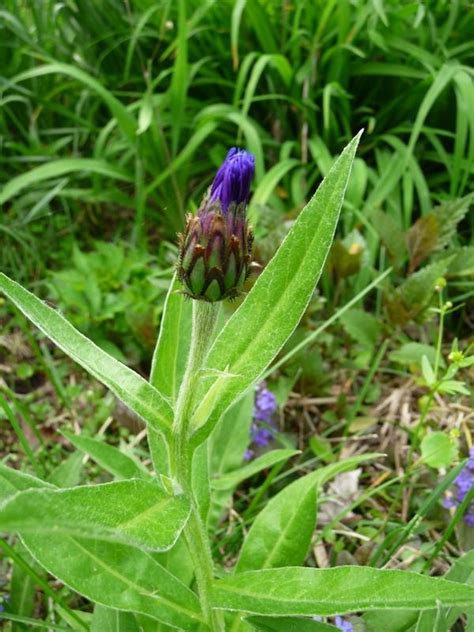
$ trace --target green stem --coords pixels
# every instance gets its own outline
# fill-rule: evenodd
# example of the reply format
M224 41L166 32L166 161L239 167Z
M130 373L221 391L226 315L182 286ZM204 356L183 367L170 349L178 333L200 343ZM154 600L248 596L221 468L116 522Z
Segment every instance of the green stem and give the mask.
M185 373L178 397L172 435L171 464L171 472L177 484L191 498L191 514L184 531L186 540L193 563L197 585L202 607L211 629L218 632L224 629L222 614L212 609L209 602L209 594L213 578L213 561L206 528L200 515L199 508L192 485L192 466L193 454L189 444L188 436L189 424L193 407L193 397L199 382L201 369L203 365L212 339L218 312L218 305L194 300L193 307L193 326L191 344Z

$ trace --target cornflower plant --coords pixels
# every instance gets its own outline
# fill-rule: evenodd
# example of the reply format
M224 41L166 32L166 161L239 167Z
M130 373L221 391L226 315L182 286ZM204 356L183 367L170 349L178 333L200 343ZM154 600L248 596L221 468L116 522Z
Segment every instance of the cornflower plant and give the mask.
M248 406L249 397L300 320L311 297L330 248L360 135L351 140L296 221L279 249L237 309L216 333L216 324L221 300L239 295L249 270L252 240L246 217L254 160L246 151L231 149L196 217L189 217L184 231L177 273L168 294L149 382L116 360L74 329L62 316L3 274L0 278L0 288L13 303L61 349L107 387L146 422L154 472L110 446L100 463L118 479L109 483L60 489L43 479L0 465L0 530L17 534L37 563L71 589L95 603L93 615L57 607L60 618L75 629L112 630L240 630L337 629L312 617L339 617L346 613L380 609L429 610L445 606L454 614L473 604L474 586L414 573L357 566L322 569L303 567L314 534L318 488L331 477L377 455L358 456L308 473L285 487L264 506L249 528L233 570L216 568L211 551L213 536L211 515L236 484L262 468L293 456L295 450L274 450L242 466L243 449L234 470L213 465L224 458L241 433L242 409ZM73 443L93 456L98 448L90 438L67 434Z

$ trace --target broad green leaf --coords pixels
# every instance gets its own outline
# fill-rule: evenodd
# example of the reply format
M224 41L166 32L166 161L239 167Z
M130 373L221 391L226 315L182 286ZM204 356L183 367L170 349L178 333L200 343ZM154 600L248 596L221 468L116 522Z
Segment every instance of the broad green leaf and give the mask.
M135 547L111 542L66 536L56 533L54 537L54 546L51 546L51 535L23 534L22 539L30 552L39 564L65 584L96 603L118 609L138 612L157 619L162 622L185 630L197 630L197 622L202 620L199 602L195 594L157 562L147 553ZM42 481L0 465L0 480L8 480L10 490L16 487L19 491L28 487L50 486Z
M424 462L431 467L436 468L447 468L455 461L458 452L456 443L449 435L441 431L436 431L428 434L424 437L421 443L421 457Z
M104 469L112 474L119 479L141 478L149 476L146 469L139 463L132 458L121 451L117 448L97 439L81 435L76 435L67 431L62 431L62 433L73 445L81 451L87 454Z
M296 327L304 312L320 275L332 241L355 153L360 137L360 132L345 149L306 207L300 214L276 254L260 276L242 304L227 322L212 345L206 363L207 368L217 374L226 372L236 377L224 379L203 379L195 399L199 403L191 426L199 432L197 442L207 437L225 410L250 386L259 378Z
M156 562L149 554L134 547L105 541L65 536L58 534L54 536L54 547L50 535L31 534L22 536L23 541L35 559L48 571L68 587L96 603L116 609L141 613L183 630L193 631L198 629L203 620L197 596L175 577Z
M4 274L0 273L0 289L31 321L63 351L84 368L94 377L107 386L118 398L159 431L166 434L172 422L172 410L167 400L147 382L133 371L106 353L78 331L58 313Z
M262 455L246 466L217 478L211 480L211 487L218 490L234 489L239 483L264 469L268 468L277 463L285 461L294 456L301 453L299 450L285 449L273 450Z
M211 602L214 607L264 615L332 615L383 608L420 610L436 608L439 601L446 606L472 606L474 598L474 588L444 579L425 576L406 571L376 569L371 567L345 566L328 569L298 568L294 567L253 571L236 574L214 582L214 587L211 594Z
M189 514L189 503L184 496L169 496L155 482L140 480L131 480L91 486L85 486L68 489L32 489L23 491L12 497L0 506L0 527L2 531L25 533L73 535L93 539L122 542L153 550L165 550L173 546L186 522Z
M176 401L177 396L184 373L190 344L192 319L192 301L187 300L181 291L182 287L175 275L171 284L165 303L160 326L160 331L153 358L150 379L151 384L161 393L172 401Z
M433 347L422 343L414 342L404 343L399 349L392 351L389 355L390 360L401 364L410 365L414 364L420 366L422 357L426 356L432 366L436 363L436 349ZM440 362L440 366L444 367L445 363L443 358L441 355Z
M317 487L324 484L333 477L342 472L351 470L359 464L379 455L373 454L366 454L328 465L291 483L270 500L256 518L246 537L235 569L237 573L250 570L303 564L310 545L316 522Z
M321 622L298 618L276 617L269 617L251 616L245 618L245 621L251 624L255 630L263 632L336 632L340 628Z
M91 632L140 632L140 628L133 613L117 610L99 605L95 605L94 612L90 629Z

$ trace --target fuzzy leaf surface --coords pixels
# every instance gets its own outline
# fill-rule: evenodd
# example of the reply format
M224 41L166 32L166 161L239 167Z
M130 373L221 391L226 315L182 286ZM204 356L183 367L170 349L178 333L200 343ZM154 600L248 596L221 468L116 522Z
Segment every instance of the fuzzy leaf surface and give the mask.
M23 491L12 497L0 506L0 527L2 531L25 533L74 535L89 538L127 543L151 550L166 550L175 543L188 518L190 506L186 496L170 496L155 483L142 480L131 480L91 486L84 486L68 489L32 489Z
M201 440L207 436L225 411L241 394L259 378L296 327L306 308L319 278L331 245L359 139L360 132L344 150L310 201L300 214L275 255L258 279L242 304L227 322L210 349L206 364L210 372L226 372L234 376L227 379L203 380L195 401L199 402L194 423L194 431L203 425Z
M333 615L366 610L386 608L423 610L437 608L437 601L446 606L471 607L474 599L474 587L406 571L377 569L369 567L345 566L323 569L292 567L251 571L227 577L215 582L211 597L213 607L265 615Z
M36 326L65 353L106 386L123 402L158 431L167 434L172 421L172 410L168 402L162 395L140 376L101 349L77 330L62 316L20 285L0 272L0 289L24 314Z

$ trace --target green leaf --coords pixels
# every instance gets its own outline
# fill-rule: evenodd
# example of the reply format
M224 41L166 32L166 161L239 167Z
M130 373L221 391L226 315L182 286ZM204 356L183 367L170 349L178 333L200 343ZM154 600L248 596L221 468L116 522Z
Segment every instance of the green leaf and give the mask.
M211 593L211 602L215 608L227 609L265 615L333 615L351 612L384 608L424 610L436 607L438 601L447 606L471 606L474 599L474 588L439 578L429 577L406 571L376 569L368 567L349 566L327 569L298 568L292 567L252 571L236 574L214 582L214 587Z
M421 443L421 457L424 462L431 467L436 468L446 468L453 464L458 454L457 446L451 437L443 432L439 431L429 433L424 437Z
M34 488L42 488L55 489L54 486L35 477L10 467L0 464L0 502L5 500L15 495L18 491L22 491Z
M250 433L255 393L251 388L244 396L230 407L228 411L224 414L209 438L210 475L216 477L226 474L240 467L244 459L245 451L250 442ZM208 514L208 527L210 531L217 525L224 508L229 502L232 496L233 489L221 490L213 489L211 495L211 502Z
M380 331L380 325L375 316L362 309L350 309L341 316L341 322L344 328L351 337L357 342L367 347L371 348L376 344Z
M239 483L264 469L268 468L277 463L284 461L302 452L298 450L286 449L280 449L278 450L273 450L264 454L256 459L251 463L237 470L231 472L218 478L211 480L211 487L219 490L223 490L235 488Z
M140 628L133 614L129 612L125 612L105 607L100 605L95 605L94 612L90 629L90 632L140 632Z
M179 629L195 631L203 620L198 599L195 594L153 559L149 554L134 547L105 541L65 536L59 534L54 536L54 546L51 545L51 535L32 534L22 536L23 541L39 564L68 587L96 603L116 609L142 613Z
M184 630L195 630L197 621L202 620L199 602L195 594L151 557L148 553L134 547L106 541L66 536L56 533L54 537L54 546L51 546L51 535L32 534L22 534L22 540L38 563L67 586L97 603L114 608L139 612ZM13 488L19 490L40 487L52 488L46 483L0 464L0 482L7 481L9 486L4 488L10 495Z
M429 386L433 385L436 381L436 377L434 373L433 369L427 356L423 354L421 361L421 366L424 379L427 385Z
M156 483L139 480L132 480L66 489L34 489L23 491L12 497L0 506L0 522L2 531L25 533L70 535L128 543L152 550L166 550L174 545L188 518L190 506L188 500L183 496L169 496Z
M63 351L84 368L94 377L107 386L115 395L140 416L162 433L167 434L172 422L172 410L167 400L155 389L136 373L106 353L78 331L58 313L4 274L0 273L0 288L9 299L48 337Z
M264 632L336 632L339 628L325 623L306 619L278 617L267 617L251 616L245 618L245 621L251 624L256 630Z
M203 380L195 399L199 403L191 427L197 430L203 425L196 440L201 441L208 436L222 414L241 394L259 378L294 330L302 316L310 299L320 275L332 241L355 153L360 137L360 132L345 149L306 207L300 214L277 252L257 281L242 304L227 322L210 349L206 364L210 372L229 373L235 376L225 379Z
M399 349L392 351L389 355L390 360L401 364L408 365L414 364L421 367L422 356L426 356L432 366L436 363L436 357L437 353L434 347L422 343L414 342L404 343ZM441 356L440 361L440 366L444 367L445 365L444 359Z
M249 531L242 547L235 571L239 572L264 568L273 568L288 565L303 564L309 548L316 521L317 486L322 485L339 473L351 470L359 464L377 456L376 454L366 454L328 465L291 483L271 499L256 518Z
M61 432L73 445L81 451L87 454L104 469L112 474L119 479L142 478L149 476L144 466L137 462L132 458L115 447L97 439L76 434L66 431Z
M151 384L163 395L172 401L176 401L179 389L185 370L186 362L190 345L192 318L192 301L186 299L181 291L182 287L175 275L169 289L166 299L160 325L160 331L153 358L150 379Z

